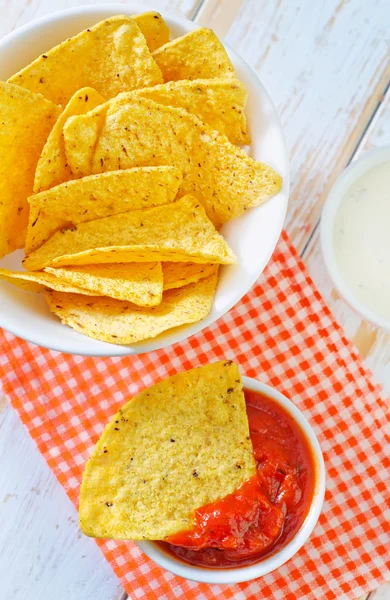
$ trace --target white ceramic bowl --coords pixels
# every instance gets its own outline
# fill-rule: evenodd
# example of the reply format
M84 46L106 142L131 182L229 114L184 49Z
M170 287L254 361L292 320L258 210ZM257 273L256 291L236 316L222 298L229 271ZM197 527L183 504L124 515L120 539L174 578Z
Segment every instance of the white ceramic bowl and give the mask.
M337 263L334 250L333 236L334 232L334 223L341 202L351 185L367 172L385 162L390 163L390 146L385 146L369 151L360 158L352 162L342 173L336 181L329 194L322 212L321 223L321 242L322 250L327 269L335 287L344 299L354 311L373 324L390 331L390 320L376 313L368 307L358 298L347 284Z
M218 569L204 568L187 564L164 551L161 546L153 542L136 542L141 550L156 563L174 574L190 580L212 584L231 584L251 580L266 575L279 567L289 560L302 546L307 541L315 526L321 512L324 498L326 474L322 452L315 434L310 424L297 407L286 397L275 389L252 378L242 377L244 388L257 391L272 399L290 414L303 432L312 449L316 465L316 480L312 503L307 516L300 529L289 543L273 555L255 564L243 567L227 569Z
M232 50L227 48L239 78L249 90L247 113L250 134L253 141L250 150L251 156L272 166L282 175L284 182L282 192L262 206L252 210L224 226L222 233L238 257L239 265L223 266L211 314L201 322L166 332L157 338L129 346L119 346L93 340L61 324L57 318L50 313L42 296L20 290L4 282L0 281L0 326L25 339L41 346L69 353L96 356L115 356L137 354L158 349L182 340L211 324L225 313L245 295L265 268L277 243L283 224L288 201L289 185L288 154L279 119L268 93L249 66ZM103 19L116 14L136 14L149 9L145 5L127 4L101 4L68 9L34 21L8 35L0 41L0 79L4 80L56 44ZM196 25L186 19L163 13L172 33L173 38L196 28ZM20 270L23 253L18 251L0 261L0 267Z

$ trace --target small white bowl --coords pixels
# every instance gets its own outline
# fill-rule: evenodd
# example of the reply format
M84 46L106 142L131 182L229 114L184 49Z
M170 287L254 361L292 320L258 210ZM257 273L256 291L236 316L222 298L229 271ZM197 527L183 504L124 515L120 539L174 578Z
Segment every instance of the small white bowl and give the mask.
M312 503L304 523L291 541L273 555L250 566L226 569L205 568L188 564L165 552L160 545L149 541L136 543L144 553L157 564L178 576L195 581L211 584L230 584L242 582L258 578L268 574L282 565L295 555L307 540L315 527L322 509L325 491L325 483L326 477L323 456L316 436L310 424L297 407L286 397L275 389L261 382L251 378L243 377L243 384L246 389L257 391L270 398L282 407L297 423L311 446L316 466L316 480Z
M280 193L262 206L251 210L239 218L225 225L222 232L227 241L238 256L239 264L226 266L221 269L218 286L212 309L208 317L201 322L168 331L157 338L129 346L112 345L89 338L60 323L59 319L50 313L42 296L20 290L3 281L0 282L0 326L26 340L48 348L69 353L93 356L117 356L149 352L183 340L210 325L235 305L248 291L263 271L271 256L281 233L288 201L289 181L288 154L280 122L269 95L251 68L232 50L226 48L239 78L246 86L249 92L247 111L249 130L253 141L250 150L251 156L272 166L283 176L284 184ZM55 13L30 23L8 35L0 41L0 79L4 80L56 44L105 18L117 14L136 14L150 9L144 5L115 3L77 7ZM199 27L186 19L163 13L174 38ZM20 270L23 253L18 251L0 261L0 267Z
M367 172L385 162L390 163L390 146L384 146L368 152L348 166L337 179L330 192L323 208L320 225L321 243L323 255L327 269L335 287L350 307L361 316L375 325L390 331L390 320L376 313L359 300L346 282L336 260L333 240L335 219L341 202L350 187L363 175Z

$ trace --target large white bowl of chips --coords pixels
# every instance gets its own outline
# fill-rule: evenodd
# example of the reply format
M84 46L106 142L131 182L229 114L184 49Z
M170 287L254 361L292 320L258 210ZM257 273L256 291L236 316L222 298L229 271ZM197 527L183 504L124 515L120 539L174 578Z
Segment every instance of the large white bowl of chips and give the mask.
M221 267L217 290L211 312L207 318L194 324L173 329L155 338L129 346L120 346L98 341L85 336L64 325L49 311L43 295L21 290L3 281L0 282L0 326L20 337L41 346L68 353L95 356L117 356L143 353L159 349L183 340L210 325L232 308L250 289L263 271L273 252L281 232L287 207L289 191L289 176L288 155L282 128L274 106L266 90L250 67L230 48L225 46L239 78L247 87L249 94L246 113L252 143L248 150L250 156L273 167L283 178L283 188L278 194L263 205L252 209L240 217L224 225L222 233L238 258L238 264ZM128 4L100 4L68 9L31 22L0 40L0 80L5 80L38 56L57 44L105 18L118 14L137 14L153 8L144 5ZM171 31L171 38L178 37L198 27L184 18L162 13ZM15 270L20 270L23 251L17 251L1 260L0 267Z

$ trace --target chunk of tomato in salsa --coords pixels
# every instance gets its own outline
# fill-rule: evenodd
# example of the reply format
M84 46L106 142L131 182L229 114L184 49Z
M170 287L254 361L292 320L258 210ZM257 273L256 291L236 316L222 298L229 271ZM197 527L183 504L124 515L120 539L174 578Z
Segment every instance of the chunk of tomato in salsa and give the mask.
M284 517L283 511L271 503L262 490L258 478L255 476L245 482L233 493L218 501L205 506L195 511L196 524L193 529L170 536L167 541L173 544L197 550L205 548L234 549L237 554L247 554L257 553L272 545L279 536L283 527Z
M222 568L254 563L272 553L290 541L301 526L309 510L315 487L315 467L311 449L302 432L291 416L272 400L256 392L244 389L250 432L258 474L245 482L233 493L218 501L202 507L195 512L196 523L193 529L170 536L162 545L175 556L191 564Z

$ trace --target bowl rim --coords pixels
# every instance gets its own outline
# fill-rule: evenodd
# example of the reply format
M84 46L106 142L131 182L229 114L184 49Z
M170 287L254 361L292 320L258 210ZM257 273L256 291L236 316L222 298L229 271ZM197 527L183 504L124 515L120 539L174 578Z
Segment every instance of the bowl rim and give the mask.
M276 247L282 231L288 206L290 185L289 155L285 135L275 106L267 90L254 71L235 51L226 44L222 42L230 57L239 67L239 71L243 73L250 81L257 95L261 95L272 109L274 118L278 126L283 149L282 160L286 167L286 171L283 175L283 187L281 191L285 199L280 212L279 224L275 229L272 241L269 246L258 269L249 277L245 287L235 286L230 299L222 309L216 314L210 314L199 322L191 323L164 332L159 336L129 345L118 345L92 340L97 343L93 349L79 348L78 339L58 337L50 337L26 332L25 323L13 323L12 327L0 317L0 326L26 341L51 350L77 355L93 357L111 357L137 355L166 348L180 342L184 342L199 332L212 325L227 313L250 291L268 263ZM97 11L106 11L114 14L136 14L151 10L157 10L153 6L130 2L129 4L113 3L114 4L101 3L72 7L51 13L31 21L9 33L0 40L0 51L5 51L8 43L12 42L16 38L42 26L79 15L93 14ZM161 11L163 18L170 20L174 25L190 31L202 27L186 18L167 11ZM261 205L252 210L260 209Z
M390 145L385 145L370 150L349 164L342 172L333 184L323 207L320 225L320 235L322 252L328 273L336 289L351 308L362 317L374 325L390 331L390 320L376 313L359 300L346 282L339 268L335 255L333 242L334 222L343 197L350 187L354 183L364 174L384 162L390 162Z
M310 423L293 402L275 388L256 379L243 376L242 379L244 388L260 392L267 396L285 409L295 421L303 432L311 447L317 468L316 484L310 509L301 527L291 541L273 555L253 565L228 569L210 569L185 563L165 552L159 545L152 541L136 541L138 546L147 556L161 567L180 577L198 582L212 584L230 584L244 582L261 577L273 571L281 566L294 556L307 540L311 534L318 520L323 506L326 484L326 475L323 455L318 440Z

